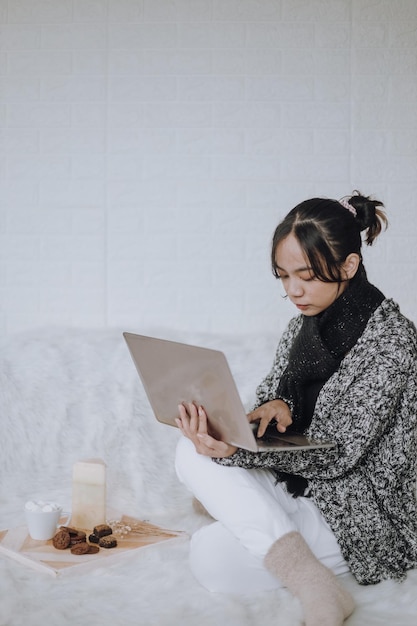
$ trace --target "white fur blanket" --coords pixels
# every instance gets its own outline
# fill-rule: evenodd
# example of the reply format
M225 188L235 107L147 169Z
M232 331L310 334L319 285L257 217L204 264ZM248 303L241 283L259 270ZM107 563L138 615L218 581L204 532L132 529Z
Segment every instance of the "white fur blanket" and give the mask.
M190 496L178 482L173 471L174 446L179 435L178 430L156 423L121 334L118 330L92 332L57 330L17 335L3 343L0 356L0 417L2 448L0 460L0 530L23 524L23 506L26 499L48 497L61 502L68 511L71 503L71 471L74 461L88 457L102 457L107 463L109 505L112 509L190 533L210 520L193 512ZM208 592L197 584L188 568L188 543L187 539L148 548L120 562L85 573L54 578L25 566L0 554L0 626L40 626L47 622L60 626L76 624L92 626L172 626L180 623L184 626L248 626L252 624L294 626L303 623L300 604L284 590L242 597ZM347 624L361 626L393 625L414 626L417 622L417 571L412 571L402 585L388 581L374 587L360 587L348 576L344 582L354 594L358 608ZM271 364L277 338L269 336L254 337L214 336L166 332L159 335L223 350L228 358L244 403L249 408L253 400L256 386Z

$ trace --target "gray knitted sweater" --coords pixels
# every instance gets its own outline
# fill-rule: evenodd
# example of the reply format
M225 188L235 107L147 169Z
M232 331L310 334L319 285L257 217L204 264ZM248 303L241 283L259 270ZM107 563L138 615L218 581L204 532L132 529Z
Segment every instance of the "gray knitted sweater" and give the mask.
M246 468L271 468L303 476L308 480L311 496L334 532L344 557L357 581L362 584L372 584L388 578L403 580L407 570L417 566L417 515L416 492L417 432L417 339L415 326L400 313L398 306L391 300L385 299L371 317L361 337L320 391L307 435L324 440L331 439L337 443L337 448L294 452L270 452L256 453L240 449L232 456L215 461L223 465L235 465ZM280 378L287 364L290 346L301 326L302 316L297 316L290 322L279 343L272 369L257 389L257 406L275 398Z

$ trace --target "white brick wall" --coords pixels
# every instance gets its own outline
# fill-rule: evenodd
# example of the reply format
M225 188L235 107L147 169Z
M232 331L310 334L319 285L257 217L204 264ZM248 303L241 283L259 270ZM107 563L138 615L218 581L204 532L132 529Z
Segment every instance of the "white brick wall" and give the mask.
M365 256L369 275L415 321L417 299L414 278L417 256L417 0L84 0L0 0L0 335L49 324L91 327L120 326L133 330L161 327L240 332L279 329L294 311L282 298L269 270L269 243L275 225L295 203L312 195L343 196L356 187L386 202L391 227Z

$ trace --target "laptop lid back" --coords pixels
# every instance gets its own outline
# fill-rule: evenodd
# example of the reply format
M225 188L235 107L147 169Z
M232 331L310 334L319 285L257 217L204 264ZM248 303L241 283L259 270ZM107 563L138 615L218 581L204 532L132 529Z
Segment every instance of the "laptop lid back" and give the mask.
M258 447L224 353L220 351L152 337L123 332L123 334L157 421L176 427L175 419L178 415L178 404L191 402L204 407L209 421L209 432L215 437L233 445L255 451Z

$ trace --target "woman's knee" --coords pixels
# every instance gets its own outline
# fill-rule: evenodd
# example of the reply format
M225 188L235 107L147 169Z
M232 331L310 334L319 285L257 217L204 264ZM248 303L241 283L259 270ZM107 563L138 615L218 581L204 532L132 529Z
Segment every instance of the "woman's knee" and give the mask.
M279 588L280 584L264 567L262 559L250 554L237 538L219 522L215 522L203 527L192 536L190 548L190 568L198 582L211 592L232 593L244 594L257 591Z

